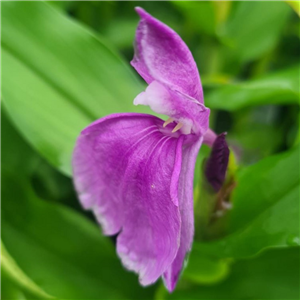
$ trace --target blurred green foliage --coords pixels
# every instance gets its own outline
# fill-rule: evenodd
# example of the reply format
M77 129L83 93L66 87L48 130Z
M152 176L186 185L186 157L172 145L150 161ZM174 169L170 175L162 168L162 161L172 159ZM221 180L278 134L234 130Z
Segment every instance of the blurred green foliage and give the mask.
M3 2L1 11L2 89L1 131L2 135L2 299L157 299L299 299L299 68L300 60L298 2L202 1L172 1L166 2L112 1L49 1L45 2ZM218 133L228 130L228 141L235 154L239 168L233 175L237 185L231 196L233 209L223 217L212 221L204 228L196 228L196 238L188 263L175 292L169 295L160 282L146 289L139 286L137 276L124 270L116 255L112 239L103 236L92 216L80 208L72 185L70 161L75 141L81 130L91 122L110 113L135 111L148 112L147 108L132 106L133 98L146 86L129 65L133 52L133 43L138 17L134 11L134 6L140 6L176 30L191 49L199 68L204 89L206 105L212 109L210 125ZM203 147L196 165L195 184L195 200L210 201L204 190L203 163L209 152L208 147ZM204 235L197 235L198 231L205 231Z
M98 229L89 221L70 209L54 203L42 201L35 196L25 180L18 179L14 176L3 172L3 189L2 194L4 199L14 199L19 202L4 201L2 206L3 214L2 223L3 227L2 237L12 256L19 262L20 266L43 290L48 291L60 299L96 299L100 295L105 299L143 299L152 294L141 288L133 274L129 274L123 269L114 253L113 246L108 239L100 235Z
M232 267L231 273L224 281L217 285L211 285L201 286L193 284L189 282L182 282L179 290L171 295L162 289L158 290L156 299L162 300L163 299L232 299L299 299L299 267L294 265L299 261L299 248L279 249L270 250L264 253L255 259L238 261Z

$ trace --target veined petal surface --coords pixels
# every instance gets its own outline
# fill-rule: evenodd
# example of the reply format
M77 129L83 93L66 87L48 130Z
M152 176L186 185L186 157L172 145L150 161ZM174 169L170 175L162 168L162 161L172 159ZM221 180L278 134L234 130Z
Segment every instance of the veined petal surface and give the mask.
M180 243L180 237L181 225L178 195L182 164L182 150L186 140L192 137L177 133L171 133L172 128L171 124L163 128L163 121L151 115L137 114L132 113L111 115L93 123L83 131L78 139L73 158L73 166L75 186L82 204L84 208L92 210L100 223L105 234L110 235L119 233L117 240L117 251L124 265L129 269L139 273L141 284L147 285L156 281L168 268L175 259Z
M194 221L193 184L194 170L198 153L203 141L202 137L195 142L189 145L185 145L183 148L182 161L182 168L179 183L179 203L181 219L181 232L180 245L175 259L172 264L164 274L163 276L165 284L169 291L173 291L174 290L182 270L187 253L191 250L194 234Z
M135 55L131 63L132 65L148 84L155 80L174 90L193 98L203 104L203 93L200 78L196 64L190 51L187 46L177 33L163 23L153 17L141 8L137 6L136 11L140 15L141 19L137 28L135 44Z

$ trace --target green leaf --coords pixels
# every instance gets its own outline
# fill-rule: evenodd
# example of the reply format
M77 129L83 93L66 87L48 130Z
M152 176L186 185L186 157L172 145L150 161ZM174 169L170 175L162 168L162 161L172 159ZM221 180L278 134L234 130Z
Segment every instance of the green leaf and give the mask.
M2 169L6 169L15 170L20 174L27 175L31 174L34 169L38 163L39 159L35 152L31 148L24 140L17 131L12 125L5 111L2 106L1 113L1 157Z
M207 95L205 100L208 107L215 109L221 109L230 111L234 111L246 107L269 104L298 104L300 95L299 88L299 66L290 69L271 74L261 78L250 81L227 85L219 88Z
M44 1L47 3L51 5L58 10L62 11L63 12L65 11L74 5L74 1L68 0L70 1L59 1L55 0L53 1Z
M226 280L221 283L216 285L206 286L192 285L187 282L182 282L177 288L174 293L170 294L165 291L160 291L160 300L165 299L194 299L274 299L299 299L299 248L297 248L271 250L267 252L255 259L240 261L234 264L230 275Z
M1 299L4 300L24 300L28 299L24 292L12 281L8 278L4 272L1 272ZM30 295L31 299L30 297L31 300L36 299L34 295Z
M269 208L273 209L276 204L292 193L293 194L298 187L299 181L299 147L295 147L295 148L287 152L266 158L260 162L249 167L240 172L238 180L238 185L233 196L233 202L234 208L231 215L231 229L243 227L260 214ZM290 205L297 213L297 206ZM287 211L289 208L287 205L286 207Z
M4 246L2 242L1 243L1 273L5 272L5 276L10 278L15 284L21 288L26 290L35 296L43 299L48 299L53 298L45 292L30 279L19 267L14 260L9 254Z
M290 9L284 2L270 2L258 1L254 2L242 1L236 4L236 8L228 19L228 20L220 35L227 46L233 59L239 62L244 62L255 59L271 50L276 44L290 14Z
M86 28L61 14L46 3L40 2L4 2L2 8L2 93L5 106L15 125L34 148L54 166L66 174L71 174L71 166L70 159L75 141L81 130L94 120L111 113L137 110L132 104L133 99L142 89L141 84L137 81L129 67L123 61L109 46Z
M233 209L230 215L230 228L231 234L221 239L214 242L201 243L202 250L208 254L218 257L225 257L242 258L254 255L266 248L273 247L288 247L300 244L299 227L299 147L297 147L288 152L264 159L258 163L247 168L240 174L237 179L238 185L233 195Z
M137 275L126 271L121 265L111 241L102 235L98 227L79 214L65 207L36 198L27 184L6 173L2 178L2 238L10 254L22 270L42 289L48 293L60 299L147 299L152 297L152 288L145 289L139 286Z
M298 15L299 17L300 15L300 2L299 0L296 0L292 1L284 1L289 4Z

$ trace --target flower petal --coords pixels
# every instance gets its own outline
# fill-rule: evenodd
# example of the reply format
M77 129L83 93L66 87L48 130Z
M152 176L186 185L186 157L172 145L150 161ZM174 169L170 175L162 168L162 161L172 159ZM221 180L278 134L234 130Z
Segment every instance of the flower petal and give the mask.
M166 25L153 17L141 8L137 6L136 11L140 15L141 19L137 28L135 46L135 55L131 64L149 85L154 79L170 88L195 99L203 104L203 93L200 78L196 64L190 51L178 34Z
M177 253L180 239L180 214L178 206L178 188L182 159L181 155L184 140L191 138L177 133L169 134L171 125L163 128L163 121L153 116L133 113L112 115L97 121L84 130L78 139L73 158L74 179L76 188L83 207L93 211L102 227L105 234L111 235L120 232L117 239L117 251L124 265L129 269L139 273L141 284L146 285L155 282L172 263ZM192 186L188 186L192 190Z
M180 246L176 257L172 264L164 274L164 281L169 291L173 291L176 285L185 260L187 254L191 249L194 233L194 226L193 193L193 185L194 169L196 161L197 155L202 144L204 138L200 138L198 141L186 146L183 150L182 157L182 166L179 183L179 203L181 219L181 233Z
M184 134L196 133L197 135L202 136L205 134L208 128L210 110L202 104L187 96L168 88L162 84L155 80L147 87L145 92L140 93L134 100L134 104L149 105L153 111L159 114L163 114L168 116L177 122L183 124L181 131Z

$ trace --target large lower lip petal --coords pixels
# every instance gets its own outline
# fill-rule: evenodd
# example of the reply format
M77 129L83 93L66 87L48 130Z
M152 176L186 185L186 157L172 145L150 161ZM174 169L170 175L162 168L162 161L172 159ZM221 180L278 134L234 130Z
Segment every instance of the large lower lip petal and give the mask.
M93 211L102 227L105 234L111 235L120 232L117 239L117 251L124 265L129 269L139 273L141 284L146 285L155 282L171 264L176 256L180 241L180 214L178 206L178 183L180 174L182 158L182 146L185 136L174 137L163 134L159 129L162 125L163 121L153 116L138 114L120 114L106 117L94 123L84 130L78 139L73 158L74 179L76 188L83 207Z

